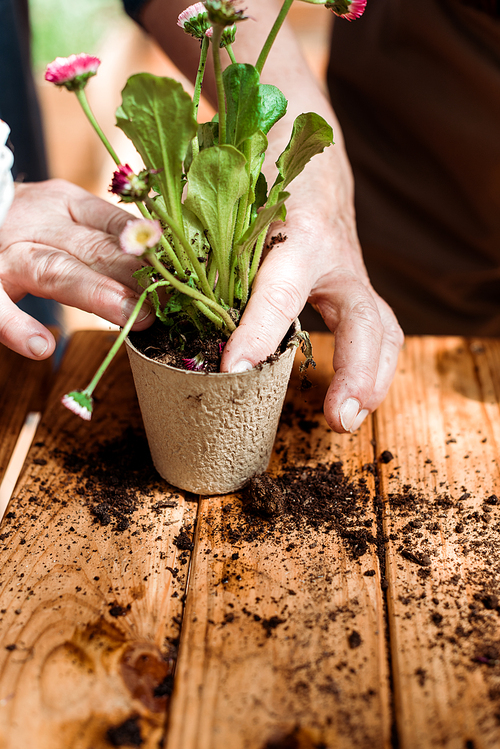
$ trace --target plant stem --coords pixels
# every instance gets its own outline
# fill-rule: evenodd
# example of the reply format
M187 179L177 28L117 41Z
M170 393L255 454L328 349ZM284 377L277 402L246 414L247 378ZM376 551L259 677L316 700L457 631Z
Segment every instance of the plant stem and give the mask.
M205 316L210 320L220 329L224 329L224 324L220 317L209 309L205 304L199 301L194 301L193 303L203 314Z
M160 240L162 247L167 255L169 260L180 277L184 280L186 277L185 272L177 256L172 248L163 234ZM146 206L140 201L135 201L135 203L142 214L145 218L151 220L152 216Z
M98 123L90 107L85 93L83 89L75 91L76 96L82 108L90 123L100 138L109 153L117 165L121 164L120 160Z
M228 294L229 304L232 308L234 305L235 284L236 280L236 269L238 262L238 257L233 257L231 265L229 284L229 290Z
M234 243L237 243L247 228L246 221L250 199L249 192L248 192L239 199L235 229L233 237ZM250 173L251 167L251 143L249 138L243 143L243 153L246 159L245 169L249 177L250 185L251 183L251 177Z
M237 61L234 54L231 43L226 46L226 50L228 54L232 64L237 64Z
M261 258L264 247L265 240L267 235L268 227L262 231L258 238L256 242L252 261L249 274L248 285L250 289L256 274L259 268Z
M213 24L212 48L217 95L219 120L219 145L225 144L226 140L226 108L225 95L222 74L222 70L220 56L220 43L223 27L219 24Z
M195 117L197 116L201 95L201 91L205 68L206 66L208 52L210 41L209 37L205 35L202 42L198 69L195 84L193 98Z
M159 217L171 230L173 234L181 244L186 256L186 262L190 263L192 268L196 274L202 288L204 294L210 299L215 300L215 297L207 279L204 267L200 262L193 248L179 228L166 212L159 208L157 204L148 197L145 200L146 205L150 211L156 213ZM185 268L182 273L185 277Z
M130 331L145 300L149 292L153 291L159 286L164 286L168 284L164 281L158 281L149 286L141 295L138 300L136 305L127 322L121 331L110 350L90 382L82 392L90 397L105 372Z
M175 276L168 271L156 257L153 253L149 253L144 256L158 272L175 288L179 291L202 303L212 310L216 312L222 320L226 328L231 332L235 331L236 326L229 315L222 306L212 299L207 297L199 291L178 280Z
M261 74L266 61L278 33L281 28L294 0L285 0L272 28L271 29L262 49L255 66L260 75Z
M196 77L193 97L194 115L197 120L198 111L201 95L201 91L207 59L210 41L209 37L205 35L202 41L199 64ZM198 135L195 135L191 142L192 152L192 157L193 159L199 154L199 146Z

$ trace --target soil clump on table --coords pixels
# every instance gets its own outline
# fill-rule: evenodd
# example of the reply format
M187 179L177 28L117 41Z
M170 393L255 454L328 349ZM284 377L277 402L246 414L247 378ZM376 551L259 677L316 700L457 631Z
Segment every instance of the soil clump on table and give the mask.
M279 476L274 478L266 474L251 479L242 492L244 519L239 528L243 540L254 535L258 537L260 533L265 533L267 539L274 537L278 542L289 533L299 530L307 536L308 532L339 535L351 558L359 558L367 552L370 544L376 545L376 539L372 532L373 517L367 517L373 513L373 498L364 476L352 479L344 474L342 462L338 461L330 465L322 464L315 467L289 467ZM235 527L232 531L235 537L238 531Z

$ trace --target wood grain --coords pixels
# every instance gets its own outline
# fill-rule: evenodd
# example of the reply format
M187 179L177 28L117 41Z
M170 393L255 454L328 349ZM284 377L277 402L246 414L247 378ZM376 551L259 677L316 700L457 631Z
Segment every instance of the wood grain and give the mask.
M3 748L36 747L40 749L102 749L125 744L124 733L144 747L157 747L163 733L169 681L173 668L189 559L173 543L182 526L194 521L196 505L154 476L152 466L142 473L147 462L141 423L126 355L123 350L96 392L99 400L92 423L82 422L58 403L63 392L85 384L109 348L114 334L78 333L70 344L22 476L0 531L0 744ZM117 493L128 481L134 497L129 514L121 517L121 527L113 514L113 497L104 499L103 491L114 487ZM123 463L116 463L124 439L138 452ZM108 525L96 521L96 511L106 520L100 500L112 508ZM152 477L145 486L139 482L148 470ZM134 457L140 469L136 476L132 468ZM109 476L101 475L108 460Z
M306 749L323 746L350 749L388 747L390 742L389 697L380 575L375 547L357 560L350 558L340 538L311 529L305 534L291 531L252 539L238 495L201 500L180 652L166 743L167 749L259 749L291 746ZM315 387L301 394L296 376L289 390L289 419L281 423L271 471L278 474L286 457L289 465L304 465L343 460L346 473L358 474L363 465L373 460L371 424L369 420L357 436L334 436L321 415L323 397L331 375L332 337L316 335L313 344L319 367L312 377ZM309 435L298 427L298 419L318 422ZM360 633L361 643L349 638L353 632ZM370 577L362 574L370 569L376 573Z
M500 342L470 341L458 338L416 338L408 340L391 393L375 416L377 448L392 452L395 460L379 465L387 546L388 607L397 727L401 749L430 749L437 746L449 749L486 749L500 746L500 626L498 602L500 563L500 506L492 495L500 494L499 458L500 438Z
M300 393L295 373L269 471L277 476L288 466L312 466L342 461L347 476L367 478L372 501L365 515L378 542L356 559L338 534L262 522L255 533L238 495L202 499L199 503L159 481L151 471L127 360L123 351L97 391L96 415L90 425L77 419L58 404L62 392L85 383L100 361L115 334L80 333L70 345L0 533L0 747L10 749L32 745L38 749L106 749L114 744L173 749L334 749L385 749L394 745L391 733L392 712L396 719L394 738L402 749L492 749L500 746L500 341L453 338L417 338L408 340L389 398L356 435L334 435L321 416L323 396L331 374L332 336L315 335L316 369L313 389ZM0 365L2 456L13 444L40 381L27 362L7 352ZM128 485L132 499L129 515L113 514L113 495ZM173 675L181 625L181 648L174 682ZM189 531L183 545L177 538L182 527ZM191 563L189 538L196 527Z
M0 344L0 483L4 475L11 455L27 414L31 410L42 410L44 406L51 375L52 362L48 360L41 362L34 362L19 355Z

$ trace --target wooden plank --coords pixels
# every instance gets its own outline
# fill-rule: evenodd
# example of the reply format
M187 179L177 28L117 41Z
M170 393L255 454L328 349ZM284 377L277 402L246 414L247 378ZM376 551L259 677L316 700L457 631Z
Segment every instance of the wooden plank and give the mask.
M0 344L0 483L6 471L13 450L25 420L27 413L31 411L42 410L47 396L52 367L52 361L34 362L21 356Z
M289 747L383 748L390 745L389 699L380 573L375 547L371 544L366 553L354 560L338 534L317 529L281 525L282 519L256 522L243 512L240 495L204 499L201 505L166 744L167 749L274 749ZM280 427L271 472L281 473L286 465L301 466L343 460L346 475L368 476L372 494L360 516L375 530L372 476L361 468L373 460L371 421L355 436L332 434L322 416L322 402L331 373L333 337L319 334L313 338L318 367L312 378L316 387L304 393L299 392L296 373L288 395L289 406Z
M380 466L380 484L384 499L384 519L387 544L388 609L397 725L400 749L486 749L500 746L500 650L499 645L500 501L491 495L500 495L499 455L500 441L500 341L469 341L458 338L416 338L408 340L390 395L375 416L377 448L390 451L395 459Z
M182 527L194 521L196 505L157 478L147 452L126 354L123 350L97 391L99 403L92 423L82 422L58 403L63 392L85 383L102 358L115 334L97 332L77 334L70 344L52 392L48 407L0 531L0 744L3 748L36 747L40 749L99 749L124 745L157 747L162 736L190 553L178 549L173 542Z

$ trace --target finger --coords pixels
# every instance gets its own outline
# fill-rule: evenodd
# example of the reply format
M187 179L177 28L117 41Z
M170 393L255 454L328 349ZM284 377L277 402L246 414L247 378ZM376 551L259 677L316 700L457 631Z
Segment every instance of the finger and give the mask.
M36 320L18 308L0 285L0 342L17 353L25 357L36 360L42 360L48 358L54 352L56 344L54 337L51 332Z
M146 263L139 258L125 253L120 248L119 241L114 235L108 234L83 226L68 223L63 225L59 230L45 237L54 248L69 253L93 270L106 275L135 290L140 288L132 274Z
M39 245L31 246L21 244L16 247L17 263L4 274L4 289L15 299L29 292L36 296L49 299L93 313L119 326L123 326L135 307L139 296L126 286L105 275L98 273L67 253L48 247ZM134 326L134 330L141 330L147 327L153 322L154 316L150 307L145 303Z
M368 288L361 284L353 284L344 289L346 297L340 311L340 320L335 332L334 375L325 399L325 416L330 426L337 432L354 432L370 413L380 404L388 389L395 370L402 334L391 312L391 325L385 312L382 320L376 295Z
M379 310L381 306L381 317L384 328L384 332L382 342L378 370L375 385L370 398L364 405L371 412L375 411L385 398L394 377L397 366L399 354L404 343L404 335L391 309L384 301L379 298Z
M91 194L71 183L64 183L68 196L68 210L73 221L84 226L92 227L104 233L118 237L129 220L135 217L125 210Z
M284 254L275 255L271 252L264 262L256 278L250 298L240 323L225 347L221 363L221 371L236 372L251 368L275 352L293 321L304 307L311 284L308 270L296 261L287 263Z

